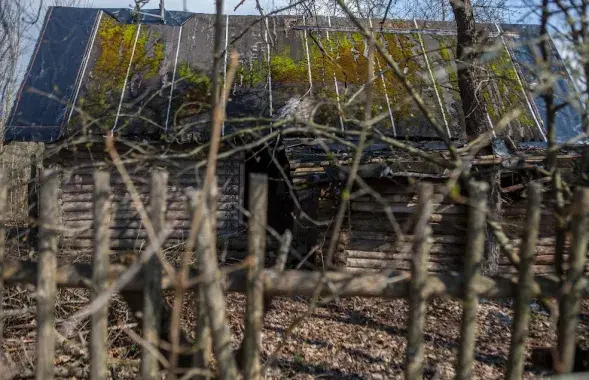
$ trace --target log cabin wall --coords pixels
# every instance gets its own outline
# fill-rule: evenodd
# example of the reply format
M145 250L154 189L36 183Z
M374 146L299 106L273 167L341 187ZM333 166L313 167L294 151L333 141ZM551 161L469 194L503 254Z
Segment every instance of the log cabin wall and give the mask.
M60 213L61 224L64 228L60 241L61 250L82 252L91 251L93 244L93 172L96 168L96 163L105 163L104 153L84 151L63 151L45 160L45 166L55 166L61 170ZM154 164L145 163L126 166L145 206L149 206L150 172L156 168L161 168L169 172L166 219L173 224L173 229L165 244L165 248L171 250L181 250L189 233L191 215L188 204L187 190L200 188L204 175L204 170L197 174L193 168L194 160L174 160L170 162L161 160ZM220 252L230 258L237 258L243 255L246 245L242 214L239 209L243 202L244 171L242 155L236 155L218 162L218 169L219 206L217 212L217 230ZM110 168L112 194L110 231L111 235L111 249L116 252L145 249L148 244L146 231L132 200L131 196L116 169Z
M555 246L555 225L554 208L552 202L554 195L551 191L544 195L543 206L540 220L539 233L536 254L536 261L534 269L537 274L550 274L555 272L554 262ZM518 255L521 242L521 237L524 231L526 216L526 198L516 195L513 197L504 197L502 225L505 233L512 242L514 254ZM499 266L499 273L517 273L516 269L510 262L506 255L501 255ZM565 249L568 249L570 242L568 236L565 245Z
M352 271L365 270L380 270L386 268L401 270L410 270L412 258L411 249L417 197L416 186L403 177L395 179L377 179L367 180L368 185L379 193L394 217L392 222L385 211L386 206L368 194L351 200L349 242L346 248L347 268ZM431 222L433 240L430 251L429 269L434 272L460 269L460 256L464 251L466 243L466 206L457 204L450 199L441 195L437 186ZM400 240L393 223L397 223L398 229L403 233L404 241Z
M394 227L385 212L385 206L370 195L365 195L352 199L342 230L346 235L339 247L345 244L344 251L339 256L336 248L336 259L345 260L345 268L350 271L376 271L388 268L399 270L410 270L412 258L411 249L417 197L416 186L405 179L366 179L367 183L380 194L386 202L405 238L404 243L399 239ZM462 269L462 256L465 252L467 231L467 205L458 204L449 197L443 197L440 192L442 182L438 180L426 179L431 182L438 182L435 191L434 210L431 217L432 237L429 266L430 272L458 271ZM313 191L307 190L307 194L315 194L315 198L309 196L304 204L310 205L309 210L316 208L316 216L319 224L314 232L304 231L304 235L313 236L315 245L319 254L319 264L321 264L321 254L326 253L331 233L331 226L337 212L339 192L328 186L320 186ZM551 194L546 194L544 202L534 270L538 274L547 274L554 273L554 246L555 242L554 225L555 221L550 200ZM526 198L520 194L513 196L503 196L502 223L505 234L510 238L515 254L518 253L524 226L526 211ZM517 273L516 268L512 265L507 256L501 253L499 264L499 273Z

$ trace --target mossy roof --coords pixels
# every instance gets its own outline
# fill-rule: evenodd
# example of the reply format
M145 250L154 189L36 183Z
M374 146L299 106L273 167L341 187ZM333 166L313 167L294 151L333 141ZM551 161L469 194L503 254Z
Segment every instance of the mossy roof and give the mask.
M124 135L190 141L206 139L209 117L208 111L214 23L214 15L167 11L163 24L157 17L159 10L147 10L139 16L139 25L130 10L51 7L48 12L24 81L8 121L5 140L52 141L77 133L103 133L109 129ZM363 85L367 76L367 47L363 38L348 20L342 18L279 16L269 18L267 25L255 16L230 16L225 18L228 48L240 52L240 63L227 109L229 118L260 117L260 124L295 113L299 116L310 115L315 108L315 121L342 128L356 128L348 120L363 114ZM368 26L372 22L389 54L399 64L438 122L452 139L464 140L463 118L454 60L456 42L454 25L450 23L389 19L383 26L376 20L362 20ZM490 121L493 126L510 110L518 107L522 112L497 136L508 135L518 144L543 143L545 139L543 103L526 89L535 79L533 67L537 47L526 42L540 31L536 25L481 25L487 33L490 52L483 56L480 73L485 84L482 94L486 101ZM409 140L434 140L438 137L429 122L410 97L401 82L387 66L384 56L376 54L376 79L373 112L388 114L377 127L385 134ZM558 138L563 141L579 133L580 117L571 106L559 110L557 121ZM558 96L566 98L572 85L558 52L553 48L553 71L559 75ZM226 134L255 122L226 122ZM338 109L346 108L345 119L338 116Z

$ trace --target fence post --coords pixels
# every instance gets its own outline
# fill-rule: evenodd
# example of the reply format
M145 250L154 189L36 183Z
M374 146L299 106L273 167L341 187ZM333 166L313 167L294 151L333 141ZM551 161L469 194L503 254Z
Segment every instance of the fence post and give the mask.
M525 343L528 333L528 325L530 316L529 309L529 305L534 296L534 272L535 254L540 220L542 196L542 186L537 183L529 183L527 192L528 198L525 232L521 244L518 289L515 302L515 313L512 330L511 341L506 374L506 379L518 380L522 378L524 363L524 357Z
M464 259L464 289L463 311L461 325L461 341L459 352L457 374L456 378L459 380L467 380L472 378L472 365L474 357L475 344L476 340L476 318L478 302L478 298L474 285L479 278L480 274L480 263L484 252L486 224L488 183L480 182L470 181L468 185L468 198L469 204L467 242L466 255Z
M146 344L151 345L155 348L159 347L159 341L161 321L161 311L163 303L163 296L161 286L161 263L155 254L145 263L144 274L144 288L143 295L144 299L143 318L143 333ZM157 170L152 173L150 189L149 217L156 235L160 234L164 228L167 193L168 173L161 170ZM142 351L141 369L142 379L150 380L159 378L159 364L156 357L152 354L150 350L144 347Z
M196 312L197 316L195 335L195 343L194 368L205 370L209 369L212 347L210 325L206 307L206 303L203 283L202 281L197 284L197 295L198 299ZM198 276L200 277L202 270L201 260L206 256L206 251L212 239L210 228L204 228L204 222L201 222L200 232L197 238L196 255L198 270ZM197 191L193 194L192 205L191 203L192 212L196 212L196 207L203 207L204 198L201 191ZM204 376L196 376L196 379L206 379L209 377ZM203 212L203 218L207 216Z
M216 199L216 195L210 196L204 193L200 205L202 208L202 222L200 233L209 236L208 242L202 239L204 247L198 251L204 256L198 258L201 278L201 284L209 320L213 346L219 369L219 378L230 380L237 378L237 369L231 346L231 339L230 332L226 317L226 310L224 294L221 284L216 247L215 214L216 202L210 205L208 199ZM216 184L213 182L211 191L216 193Z
M558 327L558 342L559 362L556 368L558 372L565 373L571 372L573 368L575 354L576 334L576 330L581 298L581 293L585 285L585 281L582 277L584 272L586 259L589 236L587 232L588 228L589 198L589 189L585 188L576 188L573 204L572 231L572 239L569 257L569 267L566 277L565 283L563 288L568 290L561 299L560 304L560 315Z
M36 353L37 357L36 378L40 380L53 379L54 373L53 363L55 348L54 309L56 297L56 266L57 234L55 230L58 222L58 194L59 178L56 171L44 170L41 177L39 232L38 248L39 252L37 295L37 338Z
M108 286L107 282L110 265L109 259L110 237L109 233L110 195L110 176L109 172L103 171L96 171L94 174L94 219L93 226L94 232L93 279L92 300L96 299ZM90 365L91 373L91 379L106 379L108 373L107 368L108 322L107 318L108 314L108 302L94 310L91 319L91 361Z
M409 294L408 339L406 355L406 378L410 380L417 380L422 378L423 362L423 333L426 309L426 304L427 296L425 293L425 285L428 274L428 265L429 257L431 229L429 225L433 194L433 185L429 183L421 183L418 191L418 205L417 212L418 218L415 229L412 251L412 263L411 268L412 274L411 281L409 285Z
M261 379L260 354L261 333L263 313L263 280L262 273L264 266L264 259L266 247L266 231L268 196L268 179L266 175L253 173L250 177L249 194L249 200L250 216L248 226L248 270L246 294L247 298L245 320L244 345L242 351L244 379Z
M4 280L3 281L4 265L5 244L6 236L6 226L5 226L7 210L8 183L9 179L4 170L0 170L0 347L2 347L3 339L3 330L4 326L3 309Z

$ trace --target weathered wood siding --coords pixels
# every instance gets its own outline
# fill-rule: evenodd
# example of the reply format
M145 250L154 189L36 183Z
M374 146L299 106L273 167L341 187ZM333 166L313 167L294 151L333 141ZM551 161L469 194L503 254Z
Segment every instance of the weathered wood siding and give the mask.
M93 245L92 237L93 231L93 163L104 162L104 156L82 152L62 152L56 157L46 160L46 164L58 165L62 171L60 191L60 218L63 229L60 241L61 248L71 250L91 250ZM166 219L173 224L173 229L165 245L166 249L181 248L188 235L191 222L191 215L188 204L187 189L198 189L202 184L205 172L195 173L194 162L173 160L171 162L161 161L136 165L126 165L144 205L149 206L149 196L150 172L156 168L163 168L169 172ZM239 155L218 162L219 206L217 212L217 230L219 245L229 251L240 250L245 246L243 232L245 228L243 224L240 208L243 203L243 158ZM112 203L110 217L111 249L117 251L141 249L147 247L147 234L133 201L131 195L118 172L112 167L111 172Z
M342 230L346 237L338 244L335 254L336 260L343 260L347 269L351 271L374 271L389 268L400 270L410 270L412 258L411 248L415 218L414 212L416 207L416 186L403 179L395 180L387 179L367 180L370 186L380 194L385 203L378 202L372 195L365 195L352 199L350 209L346 216ZM439 193L440 187L436 187L433 211L430 222L433 232L428 268L431 272L456 271L461 270L466 247L467 209L466 204L459 204L448 197L444 197ZM313 239L313 243L308 243L308 247L316 246L319 253L326 253L331 233L330 227L337 212L339 195L338 191L328 190L329 186L325 186L314 191L306 190L309 195L304 203L311 210L316 209L315 215L320 226L299 231L299 235L307 236ZM553 212L550 204L543 204L542 216L534 271L539 274L554 273L554 245L555 241ZM502 223L505 232L512 242L516 255L519 251L520 241L525 223L526 199L522 198L515 200L504 199ZM499 264L499 273L513 273L517 271L506 256L502 252ZM395 220L403 234L405 241L400 240L385 211L386 206L392 211Z
M374 180L369 182L370 186L380 194L385 204L377 201L370 195L362 196L351 201L349 242L345 251L347 261L346 265L349 270L371 270L389 268L400 270L410 270L412 258L411 248L415 218L414 214L417 200L416 187L408 184L405 179L395 180ZM454 203L448 197L444 198L436 189L433 212L430 223L433 231L429 263L429 271L458 270L460 266L460 256L464 253L466 241L466 206ZM395 221L403 233L404 241L400 240L394 226ZM392 223L385 211L387 206L394 216Z
M544 201L540 219L539 234L536 252L536 260L534 268L536 273L554 273L555 233L555 225L554 208L552 202L554 195L548 192L544 197ZM526 198L510 201L506 199L504 203L504 207L502 224L505 234L514 242L514 252L518 255L521 243L520 239L524 232L526 215ZM500 261L500 273L514 273L517 271L515 267L509 263L508 258L502 254ZM567 237L566 247L568 248L570 242Z

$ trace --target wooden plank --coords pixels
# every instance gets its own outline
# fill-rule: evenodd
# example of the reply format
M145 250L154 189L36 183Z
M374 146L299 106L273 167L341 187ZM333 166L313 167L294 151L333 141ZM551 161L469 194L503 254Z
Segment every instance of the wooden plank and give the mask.
M535 256L535 264L542 265L549 265L554 264L555 257L554 256L554 250L550 251L550 252ZM505 256L501 256L499 263L499 265L502 265L507 266L511 265L511 261L506 257ZM545 249L547 247L536 247L536 249L540 249L541 248ZM518 258L519 256L519 249L518 247L517 252ZM515 249L514 247L514 251L516 251Z
M111 229L111 238L116 239L146 239L149 237L146 229L142 228L137 228L133 229L129 228L130 229ZM187 238L188 234L188 230L180 229L176 229L168 235L168 238L173 239L182 239ZM86 239L91 235L93 231L87 231L82 233L78 233L64 234L65 237L76 237L80 239Z
M432 213L445 214L466 214L466 206L462 205L453 205L433 204L434 209ZM370 203L352 202L351 207L352 211L356 211L375 212L380 213L385 212L383 205L381 205ZM410 214L416 211L416 203L391 203L388 208L392 213L401 213Z
M363 275L338 271L329 271L325 272L288 270L283 272L267 269L264 273L266 294L273 296L313 296L318 294L317 283L324 281L318 295L331 296L336 293L341 297L377 297L391 299L407 298L408 294L410 276L400 272ZM430 296L447 296L462 299L464 295L464 279L460 273L447 271L428 277L426 286L431 291ZM91 264L77 263L63 263L57 269L56 281L58 286L69 288L88 288L91 283L92 271ZM482 297L495 299L513 298L518 290L514 285L516 276L501 276L490 278L482 276L477 280L476 293ZM38 263L24 260L5 260L3 277L6 284L33 284L37 283ZM558 297L562 291L561 285L556 277L537 274L535 278L539 290L545 297ZM243 270L224 271L226 292L244 292L246 276ZM138 276L124 286L123 290L136 291L143 289L143 276ZM108 280L113 281L128 269L121 265L112 265ZM165 276L162 280L162 289L174 289L175 280ZM190 276L191 284L190 289L195 290L198 284L196 271L192 270ZM585 299L589 297L589 286L584 286L582 295ZM587 280L586 274L582 279Z
M6 172L4 170L0 170L0 273L4 273L4 262L6 238L6 217L8 210L7 203L9 179ZM3 319L4 313L3 305L4 299L4 282L3 278L0 278L0 317L0 341L0 347L3 347L4 317Z
M92 174L96 168L84 168L80 169L76 169L63 179L63 183L80 183L89 185L93 185L92 178ZM202 183L205 177L197 176L193 171L187 172L183 172L179 175L177 171L175 172L170 172L170 178L169 182L174 185L186 182ZM131 166L128 168L130 177L135 182L149 186L149 177L153 167L139 168ZM219 187L223 184L225 178L235 177L239 175L239 165L225 166L218 165L217 168L217 174L219 178ZM124 184L123 180L116 170L111 170L111 183L116 184Z
M530 316L530 310L529 305L533 299L534 275L533 267L534 263L534 252L537 240L542 198L542 187L537 183L532 183L528 185L528 207L526 227L526 233L522 239L518 286L519 290L516 295L515 306L515 313L512 331L510 347L507 366L506 379L511 380L517 380L521 379L523 375L524 361L525 341L528 335L528 327Z
M213 346L217 361L221 363L220 368L220 379L233 379L237 378L237 370L231 346L231 337L229 327L226 318L226 309L224 293L221 282L218 266L215 247L214 224L214 219L208 208L207 201L201 203L203 221L200 232L199 240L203 249L197 250L201 256L197 258L199 264L201 283L204 299L210 325Z
M385 218L374 218L374 214L372 220L363 220L358 218L357 219L353 213L350 221L352 234L360 234L360 236L365 233L377 233L394 238L395 236L395 230L389 220ZM464 236L466 232L466 225L465 220L453 220L444 218L444 220L435 222L430 220L430 224L434 236L442 235L451 236L450 234L454 234L458 238L465 240ZM413 221L407 223L408 219L395 216L396 221L404 231L411 231L412 226L414 225Z
M365 254L372 252L375 254L392 254L406 252L410 252L410 245L404 244L395 245L392 243L387 243L369 242L375 244L365 244L366 240L359 244L357 242L351 241L347 247L347 251L350 256L364 257ZM466 251L466 247L462 245L440 244L431 245L430 254L444 254L450 256L454 256L462 254Z
M578 187L575 192L573 203L572 230L572 241L569 253L569 267L563 287L566 291L560 301L559 309L558 334L558 347L560 362L555 366L559 372L568 373L573 370L575 356L577 335L576 331L582 290L585 286L582 276L586 266L589 237L588 231L589 227L589 189Z
M64 213L63 218L64 222L73 221L79 221L92 220L92 212L88 211L79 211L73 212ZM190 221L191 219L187 209L187 212L179 211L175 211L167 212L166 217L167 220L183 220ZM239 216L239 211L219 211L216 213L218 220L237 221ZM131 213L123 215L116 213L110 217L116 220L138 220L139 218L136 213Z
M54 307L56 299L56 268L57 234L54 228L58 225L58 192L59 178L56 172L49 170L44 170L41 177L40 203L39 234L38 246L39 252L39 262L37 276L37 310L36 379L41 380L48 380L53 379L54 373L53 363L55 350Z
M395 234L385 234L377 232L357 232L354 229L351 235L352 240L362 241L364 240L369 241L392 242L397 242L398 240ZM466 238L462 236L450 235L431 235L430 238L434 244L449 244L466 245ZM404 242L412 243L416 235L408 234L404 234L403 236Z
M391 260L412 261L414 258L410 247L405 253L397 252L386 252L364 251L352 251L346 250L347 256L350 259L386 260ZM450 255L443 251L436 254L429 254L429 261L436 263L451 262L460 263L462 262L460 258L464 255L464 251Z
M459 350L458 361L456 376L457 380L468 380L472 379L472 368L474 357L474 353L476 338L476 318L478 302L478 296L474 288L475 283L480 275L480 264L484 250L486 225L488 185L483 182L479 183L471 181L468 186L469 201L470 205L468 213L469 217L468 232L468 241L467 248L464 259L464 271L465 291L461 327L461 342Z
M430 224L441 223L445 223L449 225L452 223L456 223L460 225L466 225L467 219L467 214L444 214L438 213L434 210L430 218ZM371 212L354 211L352 213L354 222L365 223L369 222L374 224L375 220L385 222L386 224L390 224L387 217L380 213L375 215L375 213ZM401 223L414 220L414 216L411 214L395 214L395 219Z
M70 193L83 193L92 192L93 185L85 184L64 184L60 187L65 194ZM240 187L239 185L231 185L219 190L220 194L231 195L239 195ZM121 191L126 191L126 187L122 185L117 186L112 187L114 193ZM146 186L138 186L138 192L141 194L146 194L147 190ZM172 190L176 190L180 188L186 188L190 187L197 188L197 186L175 186L170 188Z
M366 259L348 258L346 268L385 269L392 269L406 271L410 271L411 267L411 260L380 260ZM452 270L454 271L459 269L458 263L456 261L450 260L439 262L432 262L431 259L428 263L428 271L447 271Z
M87 201L89 202L63 202L62 206L62 210L64 213L69 212L75 212L92 210L94 206L93 202ZM113 203L111 210L112 213L122 212L135 211L136 207L131 200L128 201ZM188 212L188 207L185 201L175 201L171 202L167 202L167 208L171 211L184 211ZM218 203L218 210L223 211L239 210L239 205L238 200L234 202L226 203Z
M135 219L111 219L109 222L109 226L113 231L113 236L124 236L125 232L124 231L128 229L133 230L143 230L144 226L140 219L138 217ZM92 228L92 221L67 221L63 224L66 230L64 234L68 235L69 234L85 238L90 236ZM167 220L170 226L176 230L171 233L172 238L176 232L183 233L190 230L191 221L187 220ZM222 220L217 223L218 230L226 230L228 227L235 228L237 223L230 221L224 221Z
M147 238L141 238L131 239L110 239L110 248L113 250L137 250L147 247ZM229 250L246 250L247 243L241 237L234 237L233 233L229 232L228 231L225 237L219 235L218 248L226 248ZM88 249L93 247L93 239L82 239L70 238L68 239L63 239L62 242L61 247L65 249ZM186 242L186 238L178 238L174 239L168 238L164 246L168 247L180 244L184 244Z
M251 174L249 184L249 202L251 215L248 224L248 258L249 266L247 276L245 326L243 346L241 350L243 364L243 374L245 379L260 380L262 374L260 360L262 319L263 319L263 280L262 273L264 265L266 246L266 238L268 199L268 179L266 175L258 174Z
M61 198L63 202L84 202L93 201L93 196L92 192L82 192L78 193L64 193ZM168 192L166 199L169 202L187 202L188 200L185 190L176 190L173 192ZM119 192L111 196L111 201L116 202L123 202L132 200L131 196L129 192L125 192L123 193ZM239 195L228 195L220 194L218 198L220 203L231 202L239 202ZM150 194L139 194L139 198L145 203L149 203L150 199Z
M396 193L382 194L384 193L379 192L380 196L388 203L417 203L417 194L407 193L398 194ZM456 204L453 200L448 197L445 197L441 194L432 194L432 202L439 204ZM372 196L366 195L354 199L354 202L371 203L382 204Z
M108 274L110 265L109 260L109 240L108 215L110 207L110 173L97 171L94 175L94 229L93 278L92 301L95 301L108 286ZM90 365L91 373L90 375L92 380L106 379L108 374L107 360L108 330L108 302L100 306L92 313L91 320Z
M146 280L144 284L143 295L144 299L143 306L143 336L145 340L145 344L153 348L153 351L144 346L141 351L141 378L148 380L154 380L159 378L159 364L157 358L152 352L157 352L159 345L161 314L163 303L163 294L161 288L162 267L157 255L153 254L145 263L145 269ZM165 171L158 170L153 172L151 179L151 184L149 210L149 215L150 221L156 234L161 233L164 229L165 222L166 198L168 175Z
M431 234L431 230L428 225L429 215L431 212L433 186L429 184L421 184L419 191L418 208L418 219L415 231L415 237L413 241L412 252L413 259L411 267L412 281L410 282L409 299L408 333L406 355L406 364L405 375L408 380L422 380L424 350L423 341L423 335L425 319L427 294L425 292L425 285L428 274L427 273L429 250L429 237Z

